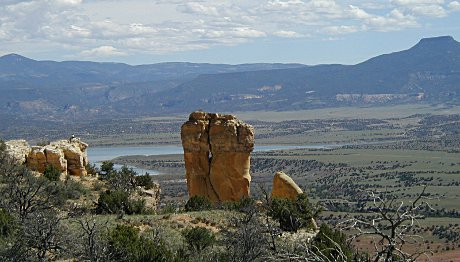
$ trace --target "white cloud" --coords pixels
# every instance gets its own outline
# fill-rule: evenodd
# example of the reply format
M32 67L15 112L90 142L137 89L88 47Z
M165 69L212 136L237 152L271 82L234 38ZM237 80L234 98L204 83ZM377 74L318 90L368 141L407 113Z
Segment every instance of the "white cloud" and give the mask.
M437 5L425 5L421 6L416 6L412 8L412 10L414 13L426 16L435 17L445 17L447 14L446 10L441 6Z
M0 40L3 39L8 39L9 38L8 33L3 30L0 30Z
M282 31L277 31L272 34L278 37L289 38L298 38L306 36L304 35L294 31L288 31L280 30Z
M448 4L448 8L453 11L460 11L460 2L456 1L453 1Z
M371 15L370 16L367 12L360 8L352 5L350 5L350 12L353 16L354 18L361 19L366 19L370 17Z
M217 7L213 6L206 5L195 2L190 2L192 3L188 3L178 6L178 10L189 13L204 15L208 15L217 16L219 15L219 10L218 12Z
M15 4L23 2L27 2L30 0L3 0L0 2L0 6L3 6Z
M123 56L127 55L127 54L123 52L112 46L101 46L89 50L85 50L80 53L82 56L87 57L108 57L119 56Z
M444 0L391 0L392 3L415 15L431 17L443 17L447 16L447 12L444 7Z
M449 16L452 12L460 10L460 1L426 0L394 0L377 2L368 0L254 0L250 1L238 0L223 0L219 1L203 0L190 1L184 0L57 0L0 0L0 46L15 42L29 43L32 49L38 44L46 45L52 43L82 55L123 55L128 52L147 52L156 54L210 48L221 45L236 45L249 42L259 38L277 37L290 38L315 37L319 39L331 39L363 31L394 31L423 25L425 17L439 18Z
M266 33L258 30L253 29L246 27L242 27L240 28L235 28L231 31L229 32L231 36L243 38L253 38L262 37L266 36Z
M397 31L402 29L400 28L409 28L418 26L418 24L415 17L411 15L407 15L397 9L394 9L388 13L385 17L379 16L372 17L366 21L366 25L373 29L377 31L384 31L382 32L391 31Z
M443 4L444 2L444 0L392 0L392 3L400 5L417 5L434 4Z
M339 26L330 26L325 28L325 31L329 34L336 35L353 33L359 31L359 30L358 26L341 25Z
M388 3L387 1L375 2L376 1L370 2L366 2L366 1L360 4L361 9L362 8L369 9L373 10L374 9L380 10L378 9L384 9L388 8Z
M69 29L66 32L68 37L71 38L86 38L91 37L92 32L88 29L80 27L75 25L71 25Z
M54 0L55 3L59 5L60 5L77 6L81 4L82 2L82 0Z

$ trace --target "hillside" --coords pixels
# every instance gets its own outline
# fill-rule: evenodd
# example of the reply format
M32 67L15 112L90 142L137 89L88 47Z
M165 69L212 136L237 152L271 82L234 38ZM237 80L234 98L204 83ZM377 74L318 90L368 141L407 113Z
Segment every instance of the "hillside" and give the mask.
M44 61L37 61L15 54L0 57L0 91L2 95L0 99L0 107L5 115L35 115L85 117L91 116L98 117L137 113L143 106L142 102L150 103L157 92L173 88L202 74L219 73L286 68L298 67L303 65L295 64L252 64L234 65L212 64L176 63L163 63L147 65L131 66L126 64L68 61L64 62ZM135 102L141 98L141 103Z
M273 110L293 110L355 104L365 105L414 102L445 103L460 103L458 96L460 77L460 43L448 36L423 39L410 49L394 53L381 55L355 65L328 65L308 66L297 64L245 64L241 65L174 63L167 63L133 66L125 64L66 61L68 62L37 61L14 54L0 57L0 101L1 117L34 116L51 118L71 117L75 119L86 118L119 117L137 115L145 115L188 112L199 108L214 111Z
M458 83L460 79L460 44L451 37L440 37L421 40L418 44L407 50L379 56L356 65L324 65L309 67L289 69L221 74L203 75L174 89L162 92L157 104L166 100L162 107L174 110L179 106L186 108L208 107L214 110L218 110L222 108L226 110L291 110L349 104L379 104L423 101L434 102L459 102L457 94L459 90Z

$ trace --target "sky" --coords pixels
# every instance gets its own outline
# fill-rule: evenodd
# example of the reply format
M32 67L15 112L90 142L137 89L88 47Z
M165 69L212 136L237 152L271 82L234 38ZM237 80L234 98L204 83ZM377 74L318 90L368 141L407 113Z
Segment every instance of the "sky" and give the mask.
M172 0L0 0L0 55L14 53L38 60L85 60L105 62L121 62L131 64L147 64L172 61L239 64L244 63L301 63L310 65L335 63L346 64L356 64L377 55L408 49L422 38L449 35L460 41L460 0L342 0L202 0L194 1Z

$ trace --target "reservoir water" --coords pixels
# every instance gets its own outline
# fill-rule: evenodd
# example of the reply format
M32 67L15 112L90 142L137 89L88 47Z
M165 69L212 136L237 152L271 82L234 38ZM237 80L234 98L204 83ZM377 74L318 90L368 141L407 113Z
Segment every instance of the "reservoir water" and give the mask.
M89 160L90 162L96 164L98 167L104 161L108 161L120 156L141 155L145 156L152 155L183 154L183 150L182 146L125 146L121 147L89 147L87 151ZM271 145L269 146L255 146L254 152L278 150L293 149L298 149L307 148L318 149L332 147L337 145L312 145L300 146L278 145ZM154 170L148 170L135 167L131 167L139 174L143 174L147 172L152 175L159 174L159 172ZM121 168L121 165L115 165L116 170L117 169Z
M141 155L147 156L150 155L156 155L179 154L183 153L182 147L176 146L154 146L144 147L140 146L136 147L130 146L124 146L122 147L89 147L87 151L89 161L99 167L103 161L108 161L120 156ZM139 174L143 174L148 173L152 175L156 175L160 173L155 170L144 169L131 166L127 166L129 167ZM114 168L118 170L123 166L115 163Z

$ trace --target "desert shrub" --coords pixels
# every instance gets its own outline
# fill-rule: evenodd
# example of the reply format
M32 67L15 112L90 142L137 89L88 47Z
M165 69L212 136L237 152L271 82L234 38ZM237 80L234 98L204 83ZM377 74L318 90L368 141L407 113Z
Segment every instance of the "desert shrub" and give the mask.
M255 204L255 200L252 200L254 199L247 197L245 197L238 201L232 201L223 203L223 207L224 209L240 211L244 211L245 209L254 208Z
M101 191L104 187L104 183L100 181L95 181L93 184L92 189L95 191Z
M141 186L148 190L149 189L153 188L154 184L152 179L150 175L148 173L144 173L146 174L139 176L135 176L136 185L139 186Z
M142 214L146 212L147 212L145 205L145 200L141 199L137 199L139 200L129 200L127 207L126 205L125 213L128 214Z
M211 231L206 228L202 227L197 227L193 228L183 229L182 234L188 246L190 251L195 252L200 252L213 244L215 240L215 236L214 235Z
M64 256L62 247L65 245L67 238L67 232L62 225L61 220L56 211L52 209L42 209L40 210L36 210L24 218L18 218L16 227L12 237L6 240L4 245L0 245L0 261L56 261L58 257Z
M114 165L114 163L110 161L103 161L100 168L101 172L101 178L104 179L108 177L111 174L115 172Z
M59 181L49 181L45 178L41 178L48 182L47 186L43 188L44 192L44 198L47 198L49 203L56 207L63 207L67 201L67 200L71 199L75 200L80 198L80 197L88 192L88 191L80 182L70 179L65 182Z
M190 198L187 202L185 206L185 210L188 212L193 211L198 211L207 210L211 208L212 207L212 203L211 202L207 197L203 196L198 196L198 195Z
M2 209L0 209L0 238L6 238L12 235L15 229L15 220L13 216L9 214L6 210Z
M6 145L3 140L0 139L0 153L4 152L6 149Z
M119 213L124 210L126 205L129 200L129 196L126 192L118 191L112 191L108 190L106 191L101 193L99 197L97 205L96 212L100 214L114 214Z
M49 180L52 181L57 181L59 180L61 175L61 171L56 167L53 165L47 165L44 171L43 176Z
M55 202L59 202L60 198L54 185L59 182L51 182L42 176L37 177L25 166L0 166L6 168L4 173L0 173L0 179L3 184L0 187L0 195L2 195L1 204L13 215L19 217L21 221L30 214L38 210L47 209L51 206L55 206Z
M107 176L107 184L109 188L109 189L119 191L132 192L136 187L136 179L137 173L131 168L126 167L128 166L122 166L121 170L118 171L114 171Z
M263 221L264 219L257 213L253 213L257 210L248 210L249 212L244 211L242 215L234 216L230 221L230 226L222 229L221 234L223 235L222 242L224 246L224 250L223 254L225 255L227 260L223 261L239 261L243 262L250 261L264 261L263 257L269 254L270 246L270 240L269 229Z
M184 206L182 202L176 201L169 201L165 203L164 204L160 210L160 214L172 214L177 213L182 211Z
M166 247L162 241L152 241L152 240L139 235L139 230L127 225L118 225L109 232L108 241L108 248L111 255L111 260L116 261L174 261L174 254Z
M99 171L99 170L95 164L88 163L85 165L85 169L88 174L95 175L100 172Z
M38 259L35 261L55 261L56 259L61 253L63 251L61 247L65 243L67 234L61 222L61 219L55 210L50 209L48 210L40 210L32 214L24 221L21 232L18 238L24 244L31 254L33 254Z
M87 193L88 193L88 189L83 186L82 183L69 179L65 184L64 182L65 197L68 199L79 199L80 197L81 196Z
M317 216L320 210L309 202L306 194L302 193L303 194L299 194L295 200L291 200L282 198L276 198L272 199L268 211L270 216L279 222L281 229L285 231L294 232L301 228L307 228L312 226L311 220Z
M331 261L335 261L341 256L345 257L350 262L354 252L352 248L348 242L347 244L347 236L343 233L337 230L334 230L327 225L326 224L322 224L318 233L312 241L311 245L316 247L314 250L315 252L320 253Z
M132 214L140 214L145 212L145 200L133 200L129 199L129 193L122 191L114 191L108 190L100 194L97 205L96 209L96 213L101 214L113 214L124 213L129 215Z

